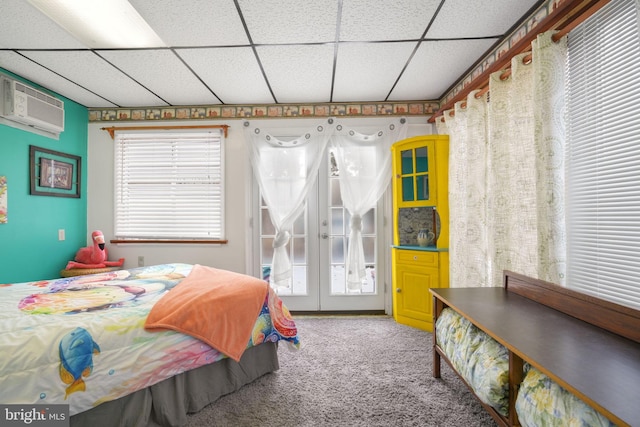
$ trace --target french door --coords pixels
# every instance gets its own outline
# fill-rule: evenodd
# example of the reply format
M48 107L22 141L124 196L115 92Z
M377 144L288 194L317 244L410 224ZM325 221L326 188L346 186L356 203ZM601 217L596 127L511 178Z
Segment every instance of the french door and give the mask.
M383 197L376 207L362 217L362 231L366 268L366 276L361 291L350 291L346 285L346 262L350 217L343 205L339 185L339 172L329 148L321 165L315 185L309 195L305 211L296 219L287 248L291 260L293 272L292 287L275 290L291 311L339 311L386 310L385 284L389 269L389 239L384 237L391 234L387 228L391 221L385 221L385 207L389 202L387 197ZM260 265L262 277L267 279L270 273L273 251L272 245L275 235L275 229L270 219L267 208L254 184L254 218L258 218L258 226L254 223L254 265Z

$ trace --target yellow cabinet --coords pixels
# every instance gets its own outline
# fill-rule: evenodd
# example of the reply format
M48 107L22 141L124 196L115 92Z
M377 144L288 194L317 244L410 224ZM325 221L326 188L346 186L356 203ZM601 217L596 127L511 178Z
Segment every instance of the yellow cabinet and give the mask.
M428 288L449 286L448 263L449 218L448 209L448 137L440 135L417 136L399 142L392 147L393 163L394 242L392 254L393 310L396 322L431 331L433 326L432 300ZM417 238L419 232L430 237L427 243Z

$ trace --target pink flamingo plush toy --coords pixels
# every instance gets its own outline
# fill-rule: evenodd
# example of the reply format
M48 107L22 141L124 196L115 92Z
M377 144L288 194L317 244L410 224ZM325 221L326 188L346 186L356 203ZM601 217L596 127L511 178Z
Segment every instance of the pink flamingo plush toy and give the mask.
M122 258L117 261L107 261L108 256L108 252L105 246L105 241L103 233L97 230L92 233L93 246L91 246L80 248L77 252L74 261L69 261L66 267L67 270L75 268L101 268L118 266L122 266L124 262L124 258Z

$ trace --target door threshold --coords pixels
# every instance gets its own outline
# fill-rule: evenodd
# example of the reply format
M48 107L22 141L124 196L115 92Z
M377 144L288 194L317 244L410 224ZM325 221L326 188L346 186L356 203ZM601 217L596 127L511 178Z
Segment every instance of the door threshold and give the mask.
M322 316L334 316L338 315L347 316L372 315L386 315L385 310L349 310L343 311L337 310L339 311L290 311L291 315L295 316L298 315L303 316L307 315Z

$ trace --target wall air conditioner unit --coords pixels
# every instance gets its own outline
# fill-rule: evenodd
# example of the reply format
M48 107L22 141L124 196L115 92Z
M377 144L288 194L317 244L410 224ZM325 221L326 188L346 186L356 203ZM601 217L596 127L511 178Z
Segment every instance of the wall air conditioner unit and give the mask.
M10 121L29 126L39 130L54 134L56 138L64 129L64 103L60 100L21 82L4 76L0 76L0 95L2 95L0 106L0 117Z

